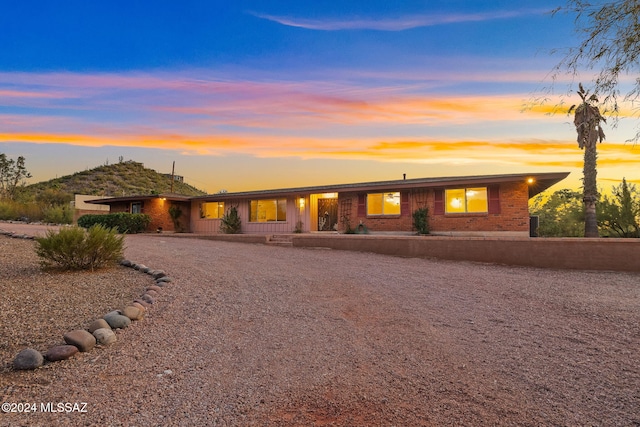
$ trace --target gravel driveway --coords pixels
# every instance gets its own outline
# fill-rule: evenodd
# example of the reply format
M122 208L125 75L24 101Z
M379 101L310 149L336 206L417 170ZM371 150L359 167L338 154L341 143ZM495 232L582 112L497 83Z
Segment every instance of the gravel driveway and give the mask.
M640 275L629 273L561 271L384 256L375 254L210 241L155 235L127 235L126 258L167 271L173 280L146 318L120 333L118 342L109 348L99 349L34 371L13 373L13 385L2 398L14 402L87 402L87 413L0 414L1 426L95 425L106 426L299 426L584 425L621 426L640 425Z

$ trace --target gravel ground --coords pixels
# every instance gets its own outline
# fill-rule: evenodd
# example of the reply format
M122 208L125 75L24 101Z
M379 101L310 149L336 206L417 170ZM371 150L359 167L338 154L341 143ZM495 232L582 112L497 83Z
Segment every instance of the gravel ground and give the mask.
M36 402L38 413L0 414L0 426L205 426L391 426L492 425L640 426L640 275L629 273L564 271L393 257L373 254L208 241L156 235L133 235L126 238L126 258L166 270L175 281L167 286L145 319L118 333L118 343L28 372L2 371L0 381L2 402ZM41 402L87 402L86 413L41 413ZM137 279L129 277L95 283L122 295L118 282ZM32 316L30 324L49 328L50 318ZM29 308L50 304L44 295L25 306ZM63 285L50 292L64 292ZM128 288L137 293L138 283ZM14 264L12 268L34 271ZM11 328L24 328L18 321Z

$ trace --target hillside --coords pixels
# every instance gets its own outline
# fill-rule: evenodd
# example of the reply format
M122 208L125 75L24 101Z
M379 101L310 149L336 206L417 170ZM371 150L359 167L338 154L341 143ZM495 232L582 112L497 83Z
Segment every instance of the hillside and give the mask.
M146 168L143 164L129 160L118 163L101 166L81 172L26 186L23 190L23 194L29 194L36 198L43 193L52 191L69 194L80 194L115 197L116 196L145 195L171 192L189 196L202 195L206 193L190 185L175 180L171 190L171 177Z

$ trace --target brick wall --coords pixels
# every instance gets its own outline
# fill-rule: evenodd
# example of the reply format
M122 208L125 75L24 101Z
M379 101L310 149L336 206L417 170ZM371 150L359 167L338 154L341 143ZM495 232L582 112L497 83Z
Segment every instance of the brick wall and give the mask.
M434 191L430 189L414 190L409 191L409 211L407 215L380 217L373 217L365 215L358 215L359 193L339 193L339 230L345 232L346 226L342 219L347 217L353 229L362 223L372 232L380 231L389 232L411 232L413 222L412 213L419 208L427 207L429 212L429 225L432 232L529 232L528 188L526 183L506 183L499 186L500 204L500 214L450 214L434 215Z

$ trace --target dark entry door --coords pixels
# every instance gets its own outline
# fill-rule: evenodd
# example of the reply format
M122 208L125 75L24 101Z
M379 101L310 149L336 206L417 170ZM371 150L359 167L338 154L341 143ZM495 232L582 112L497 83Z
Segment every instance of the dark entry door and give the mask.
M338 201L335 197L331 199L318 199L318 231L334 231L338 221Z

